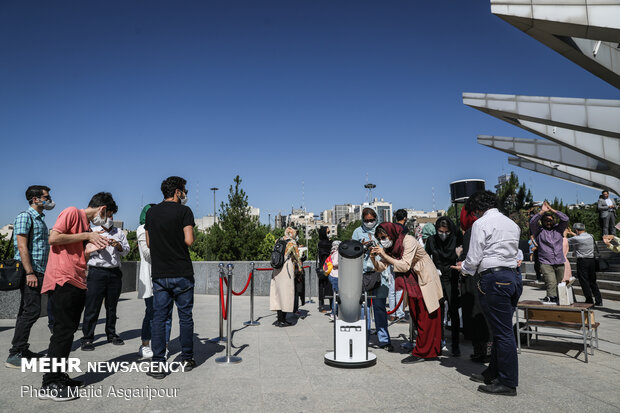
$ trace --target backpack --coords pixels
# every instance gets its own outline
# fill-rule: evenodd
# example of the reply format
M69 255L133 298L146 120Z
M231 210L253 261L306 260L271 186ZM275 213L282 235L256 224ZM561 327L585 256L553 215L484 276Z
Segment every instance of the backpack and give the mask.
M325 276L329 276L333 269L333 262L330 255L325 261L324 265L323 266L323 271Z
M280 239L275 244L271 256L271 264L272 268L277 269L281 269L284 265L285 259L285 255L286 247L289 241L288 240Z

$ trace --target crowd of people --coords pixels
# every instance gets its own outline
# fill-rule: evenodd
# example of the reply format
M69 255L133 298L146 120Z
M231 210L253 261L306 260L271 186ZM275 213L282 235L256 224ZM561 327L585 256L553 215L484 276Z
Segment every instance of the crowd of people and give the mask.
M48 316L51 335L47 353L54 367L43 375L39 397L59 401L70 400L78 397L70 388L83 387L85 383L70 378L61 367L69 357L75 333L82 322L81 351L95 351L94 335L101 308L105 303L106 316L105 331L107 342L113 345L125 345L116 331L116 309L122 289L121 257L129 253L129 245L125 233L114 226L114 215L119 210L110 192L101 192L94 195L86 208L69 207L61 211L52 229L48 230L44 220L44 212L55 208L48 186L36 185L26 189L26 199L30 207L16 217L13 231L15 258L23 264L25 279L21 286L21 298L12 344L5 367L21 369L23 360L42 357L29 349L29 338L32 327L40 315L42 294L48 294ZM194 242L194 215L187 205L186 179L172 175L161 183L162 203L146 205L140 216L140 226L137 231L141 262L137 296L145 301L145 313L142 323L142 344L139 349L139 356L161 363L166 360L172 320L172 311L175 304L178 310L183 371L191 371L196 365L193 356L193 329L194 274L188 247ZM161 380L167 373L160 368L156 367L145 374Z
M445 350L449 331L452 357L461 357L461 336L473 344L472 361L490 364L482 373L472 375L472 380L481 382L480 391L496 394L515 395L518 382L518 366L512 317L523 287L520 266L523 256L519 248L520 228L497 209L497 196L489 191L480 191L470 197L462 208L458 227L448 216L409 231L406 210L395 211L395 222L378 222L376 210L363 208L361 224L351 236L366 246L362 270L363 286L371 298L362 306L368 329L376 334L377 346L389 352L395 351L388 329L391 322L410 322L410 341L402 344L412 352L401 363L410 364L437 359ZM5 366L21 369L22 360L41 357L29 349L29 334L41 311L41 294L48 294L48 315L51 334L47 357L60 360L69 358L75 332L82 321L81 351L95 351L94 335L102 304L106 311L105 333L108 344L124 345L116 330L116 309L122 289L121 258L130 251L126 235L113 224L118 208L110 192L96 193L85 208L68 207L60 213L50 232L46 226L43 213L54 208L49 186L30 186L25 193L29 208L17 216L14 226L15 259L23 263L25 279L21 289L22 296L11 347ZM172 175L161 183L162 203L145 205L141 213L137 236L141 264L138 283L138 297L145 305L138 356L162 363L167 359L174 304L178 311L182 363L186 372L194 369L193 332L194 275L189 250L194 240L194 215L187 205L186 179ZM545 303L558 303L557 283L570 281L572 272L566 255L571 245L577 258L577 275L587 302L602 306L601 294L596 282L595 255L596 243L582 223L575 223L570 230L567 216L544 202L540 211L532 213L530 220L530 259L537 257L546 287ZM306 248L299 248L296 228L288 227L275 245L281 247L282 263L272 272L269 306L277 315L274 325L285 328L293 325L288 314L300 315L299 306L305 304L303 260ZM331 240L329 227L319 229L317 270L319 309L333 321L338 318L338 305L333 293L338 293L338 240ZM42 386L52 400L67 400L72 398L68 389L85 385L57 369L43 375ZM620 238L615 237L614 204L603 192L598 204L599 210L606 210L604 240L609 249L620 253ZM146 373L157 380L166 377L166 371L152 369ZM370 310L374 315L375 328L371 330Z

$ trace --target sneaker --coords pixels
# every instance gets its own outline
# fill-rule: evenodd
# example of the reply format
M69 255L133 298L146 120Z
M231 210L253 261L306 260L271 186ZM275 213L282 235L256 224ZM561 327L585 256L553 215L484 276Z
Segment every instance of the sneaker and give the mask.
M333 322L335 319L334 315L333 314L329 314L328 317L330 320L331 321Z
M48 399L54 401L67 401L74 400L79 398L79 392L75 391L67 386L63 381L60 380L55 382L50 383L41 387L38 392L38 398L42 400Z
M547 296L540 300L542 304L551 305L557 305L558 302L557 297L549 297Z
M161 371L158 370L160 369L155 368L154 369L147 372L146 371L146 375L159 380L165 378L167 374L165 372Z
M184 365L184 372L188 372L194 369L197 365L195 361L196 360L190 359L189 360L185 360L183 361Z
M21 369L21 363L22 357L21 353L17 353L13 355L9 355L5 363L5 367L10 368Z
M112 344L115 345L123 345L125 344L123 340L118 336L110 336L112 337L108 337L107 341Z
M68 375L67 373L61 373L62 375L63 376L58 379L68 387L74 387L83 388L85 387L85 383L83 381L71 379Z
M153 353L152 349L148 346L141 345L139 349L139 357L142 358L152 358L153 354Z
M31 351L28 349L25 350L21 352L21 357L28 359L39 358L42 356L38 353L35 353Z
M88 341L85 341L81 343L81 350L84 351L94 351L95 348L92 342Z

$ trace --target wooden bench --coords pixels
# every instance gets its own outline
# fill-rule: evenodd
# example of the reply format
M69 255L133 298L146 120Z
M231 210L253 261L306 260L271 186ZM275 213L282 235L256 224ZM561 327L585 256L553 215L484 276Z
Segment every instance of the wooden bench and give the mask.
M540 332L537 327L547 327L564 329L579 330L582 332L581 338L583 339L585 362L588 363L588 342L592 356L594 348L598 348L598 328L600 324L595 321L594 314L592 310L593 304L580 303L576 303L569 305L547 305L543 304L538 301L520 301L517 306L516 316L518 329L517 339L518 345L518 352L521 353L521 333L526 335L527 346L530 347L530 336L534 335L537 341L539 336L547 336L573 339L579 336L548 332ZM522 327L519 322L519 310L524 310L525 321ZM595 341L593 346L593 336Z

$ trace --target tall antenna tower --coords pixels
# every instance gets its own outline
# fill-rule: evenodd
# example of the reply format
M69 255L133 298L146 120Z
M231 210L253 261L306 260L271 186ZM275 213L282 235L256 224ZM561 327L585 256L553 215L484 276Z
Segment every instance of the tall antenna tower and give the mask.
M369 203L371 203L373 199L372 198L372 189L376 188L376 185L371 183L366 183L363 187L367 189L367 198Z
M434 185L432 188L432 199L433 211L437 210L436 209L435 191Z
M305 183L302 179L302 208L305 212L306 211L305 206Z

